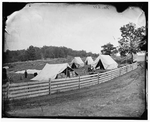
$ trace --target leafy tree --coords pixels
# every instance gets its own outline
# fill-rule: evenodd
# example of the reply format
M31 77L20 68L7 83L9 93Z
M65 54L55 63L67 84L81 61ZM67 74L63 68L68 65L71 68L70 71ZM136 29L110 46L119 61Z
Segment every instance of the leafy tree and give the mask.
M131 60L133 63L133 53L138 53L136 52L140 51L140 46L146 42L142 41L140 41L144 38L145 34L146 36L145 27L136 28L135 24L131 23L130 23L126 25L124 25L124 26L120 28L122 38L121 36L121 39L118 41L119 45L119 51L122 56L126 56L127 54L131 54Z
M113 44L109 43L100 47L104 48L101 50L101 53L105 55L109 55L114 54L118 52L116 48L116 47L113 46Z
M64 52L66 58L68 56L68 52L69 48L63 47L62 48Z
M43 59L48 58L49 54L49 53L48 49L49 51L48 47L49 48L48 46L43 46L41 49L41 59Z
M34 51L36 51L34 47L32 46L30 46L27 50L27 54L28 60L35 60L36 58L36 52Z
M66 56L66 55L62 47L60 47L59 49L58 47L59 53L59 57L61 58L65 58Z
M21 61L27 61L28 59L27 55L26 50L18 50L18 60Z
M41 59L42 58L41 55L41 49L37 47L34 47L35 51L35 56L36 58L34 59Z
M3 62L8 63L10 61L11 63L11 51L9 50L5 50L7 51L3 53Z

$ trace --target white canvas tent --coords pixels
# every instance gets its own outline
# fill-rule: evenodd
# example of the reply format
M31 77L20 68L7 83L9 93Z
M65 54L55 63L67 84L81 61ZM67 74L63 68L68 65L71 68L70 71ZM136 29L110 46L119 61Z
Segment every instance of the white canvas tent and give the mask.
M91 65L93 62L92 56L91 58L90 56L86 58L85 63L87 65Z
M84 66L84 63L80 57L74 57L74 58L71 63L71 68L79 68Z
M137 54L133 54L133 61L137 61L137 62L141 61L145 61L145 52L138 52Z
M94 62L93 62L91 66L95 69L99 69L97 68L104 69L113 69L118 67L117 61L116 63L109 55L99 55Z
M49 64L47 63L40 73L35 77L30 80L46 81L50 79L52 80L56 78L57 78L58 75L62 73L66 73L67 75L67 71L71 71L75 73L71 68L68 63L58 64Z

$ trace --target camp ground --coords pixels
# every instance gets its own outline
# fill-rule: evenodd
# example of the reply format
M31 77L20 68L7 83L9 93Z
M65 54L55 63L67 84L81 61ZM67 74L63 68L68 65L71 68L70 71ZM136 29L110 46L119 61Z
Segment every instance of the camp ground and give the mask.
M93 62L93 60L91 56L88 56L85 61L86 66L87 65L91 65Z
M74 58L71 62L71 68L79 68L84 66L84 63L80 57L74 57Z
M40 73L35 77L30 80L45 81L46 81L50 79L52 80L55 79L69 77L75 77L77 74L69 65L68 63L58 64L49 64L47 63Z
M72 5L69 3L54 3L40 2L36 3L26 2L22 3L22 2L13 3L9 2L3 2L3 25L2 31L4 32L3 37L4 41L2 41L3 45L2 54L2 78L1 85L2 118L49 118L53 119L58 118L73 118L75 119L88 117L89 118L106 118L137 119L142 119L141 116L145 110L147 113L148 91L147 83L148 81L148 54L147 45L148 41L147 28L147 12L148 2L130 3L111 3L104 2L91 4L91 5L83 3ZM135 56L131 54L136 53Z
M117 61L116 63L109 55L99 55L93 63L91 64L92 68L97 69L114 69L118 67Z

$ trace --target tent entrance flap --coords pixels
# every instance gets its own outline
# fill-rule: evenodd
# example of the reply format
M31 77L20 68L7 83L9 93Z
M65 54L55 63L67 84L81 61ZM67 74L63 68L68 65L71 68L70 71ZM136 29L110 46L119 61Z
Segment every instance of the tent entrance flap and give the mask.
M73 70L67 67L62 73L63 73L67 76L65 77L70 77L70 71L74 71Z
M99 60L95 68L99 67L100 65L100 69L104 69L104 67L101 61L102 60Z
M86 61L85 64L88 65L88 61Z
M74 62L71 67L72 68L74 69L77 68Z

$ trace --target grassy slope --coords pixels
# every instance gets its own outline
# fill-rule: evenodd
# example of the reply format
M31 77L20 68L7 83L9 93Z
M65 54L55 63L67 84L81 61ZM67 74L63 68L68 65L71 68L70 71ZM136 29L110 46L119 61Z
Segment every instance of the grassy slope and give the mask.
M144 112L145 104L145 86L144 88L145 81L144 83L145 77L145 71L143 67L139 66L136 70L130 72L125 75L119 77L105 83L87 88L82 89L74 91L61 93L57 94L54 94L50 96L44 96L26 100L17 101L10 103L10 108L9 113L13 116L23 116L21 117L30 116L82 116L107 117L111 116L118 117L140 117L143 112Z

